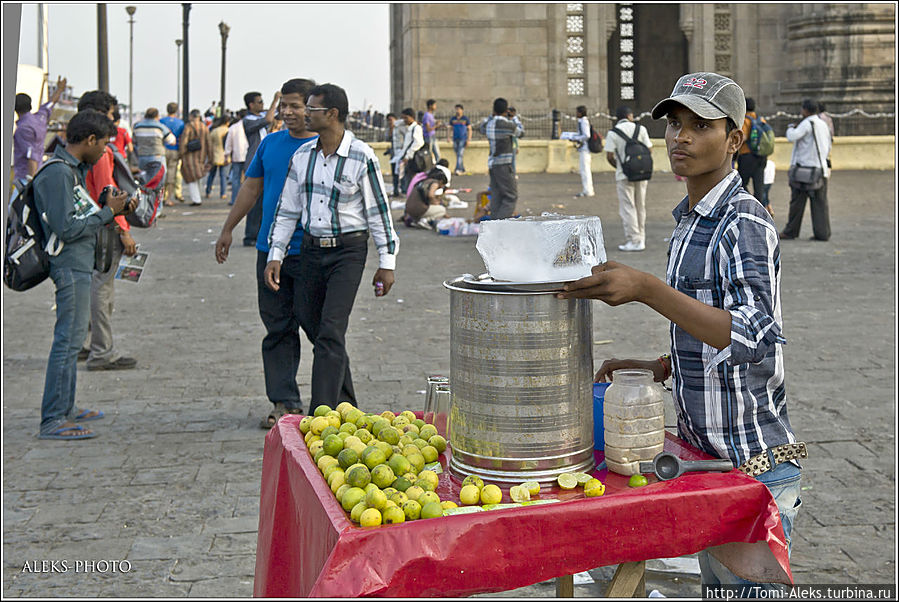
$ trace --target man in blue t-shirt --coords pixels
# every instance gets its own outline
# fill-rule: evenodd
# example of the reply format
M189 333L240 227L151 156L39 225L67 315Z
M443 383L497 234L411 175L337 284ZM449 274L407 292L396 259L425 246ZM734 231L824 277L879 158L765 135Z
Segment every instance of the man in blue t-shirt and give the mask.
M255 154L246 171L246 179L241 186L236 200L224 224L215 248L216 260L220 263L226 262L232 241L233 228L251 211L260 195L262 210L261 225L256 239L257 259L257 290L259 313L267 332L262 343L262 355L267 397L275 407L260 423L263 428L271 428L285 413L303 413L296 379L300 358L299 322L294 311L295 297L300 284L296 279L303 229L299 227L294 233L281 269L281 287L276 293L264 285L263 275L269 250L268 237L292 156L300 146L316 138L317 134L306 130L305 113L305 99L315 83L305 79L291 79L282 86L279 112L287 129L265 136L259 144Z
M471 137L471 124L469 118L464 115L464 107L460 104L456 104L454 108L456 112L449 122L452 127L453 145L456 158L455 175L462 175L465 171L463 160L464 152Z
M180 168L179 140L185 124L177 115L179 107L176 102L169 102L166 107L167 116L158 120L169 129L174 136L174 141L165 143L166 167L166 187L165 203L168 207L173 205L173 198L183 203L182 188L182 179Z

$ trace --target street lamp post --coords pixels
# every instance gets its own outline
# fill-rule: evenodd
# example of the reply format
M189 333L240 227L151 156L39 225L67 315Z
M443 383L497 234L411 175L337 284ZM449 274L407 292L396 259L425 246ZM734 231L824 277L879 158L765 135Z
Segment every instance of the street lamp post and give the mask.
M220 111L222 115L224 115L225 107L225 93L226 71L226 48L227 40L230 28L226 23L220 22L218 25L222 40L222 54L221 77Z
M126 6L125 9L129 17L130 38L129 39L129 100L128 105L129 113L128 118L129 128L133 126L133 116L134 112L133 97L133 29L134 21L133 16L136 11L136 6Z
M176 39L175 42L177 49L177 89L176 100L180 103L181 95L181 46L184 41L180 39Z

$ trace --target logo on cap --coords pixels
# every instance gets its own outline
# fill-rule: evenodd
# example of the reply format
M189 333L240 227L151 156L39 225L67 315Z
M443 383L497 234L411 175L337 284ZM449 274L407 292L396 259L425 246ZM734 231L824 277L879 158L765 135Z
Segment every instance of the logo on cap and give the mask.
M698 89L702 89L708 83L705 79L693 77L688 81L683 84L686 87L693 87Z

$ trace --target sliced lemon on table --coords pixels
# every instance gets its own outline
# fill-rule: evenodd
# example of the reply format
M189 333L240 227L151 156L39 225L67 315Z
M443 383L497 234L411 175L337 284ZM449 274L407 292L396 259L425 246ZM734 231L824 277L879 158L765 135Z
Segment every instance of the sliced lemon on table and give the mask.
M557 478L557 482L559 486L563 489L568 490L574 489L578 484L578 480L575 474L571 473L563 473Z

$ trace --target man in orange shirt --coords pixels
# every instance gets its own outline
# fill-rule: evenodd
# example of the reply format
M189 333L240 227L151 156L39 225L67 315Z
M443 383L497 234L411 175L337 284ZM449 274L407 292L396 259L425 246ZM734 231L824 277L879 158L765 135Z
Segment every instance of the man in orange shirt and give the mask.
M751 119L757 119L758 117L755 111L755 100L749 97L745 99L746 105L746 115L742 126L744 141L738 152L737 167L739 174L742 179L742 187L748 191L748 182L752 180L753 194L766 208L773 217L774 214L764 189L764 172L768 157L754 154L749 148L748 143L751 127Z
M92 273L91 292L91 327L85 346L79 354L79 359L87 359L86 368L90 370L117 370L134 368L136 360L130 357L120 356L114 347L111 320L114 302L114 277L122 254L133 256L136 252L136 244L131 235L130 226L124 217L120 215L114 218L115 227L119 236L113 237L115 243L112 260L109 270L101 272L95 268ZM107 146L102 157L88 172L85 181L88 192L96 202L106 186L118 187L113 177L114 156L112 149ZM82 95L78 103L78 110L93 109L105 114L110 118L111 137L117 132L112 118L117 108L117 98L103 91L95 90Z

